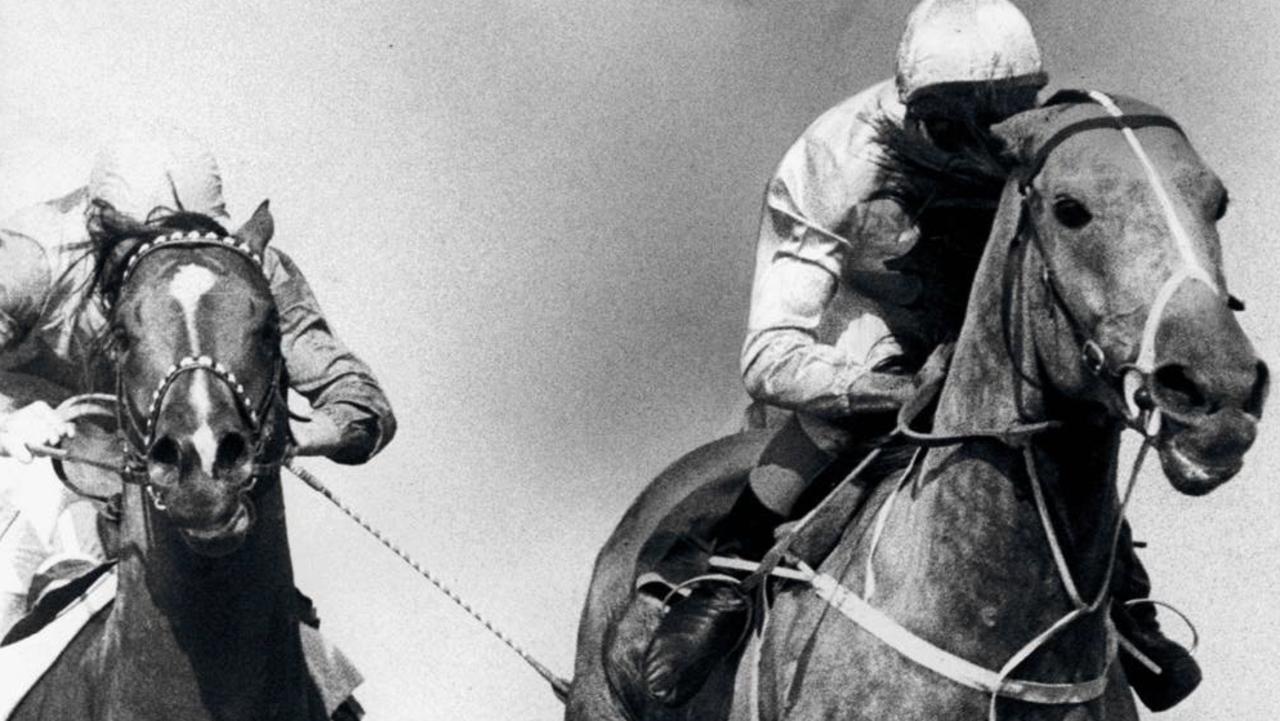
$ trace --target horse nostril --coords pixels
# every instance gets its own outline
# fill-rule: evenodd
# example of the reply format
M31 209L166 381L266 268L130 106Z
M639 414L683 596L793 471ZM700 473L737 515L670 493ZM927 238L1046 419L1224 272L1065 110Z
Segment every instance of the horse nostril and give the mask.
M150 460L154 463L161 465L172 466L178 466L180 462L180 451L178 443L169 436L164 436L153 444L149 452Z
M226 469L234 467L241 461L247 447L244 437L237 433L227 433L222 436L218 443L215 459L215 466Z
M1245 407L1245 411L1257 418L1261 418L1266 399L1269 392L1269 370L1267 364L1259 359L1256 364L1256 376L1249 399Z
M1198 409L1212 412L1212 408L1207 408L1207 399L1197 383L1192 379L1188 369L1184 365L1171 364L1159 367L1153 375L1158 394L1164 401L1184 410Z

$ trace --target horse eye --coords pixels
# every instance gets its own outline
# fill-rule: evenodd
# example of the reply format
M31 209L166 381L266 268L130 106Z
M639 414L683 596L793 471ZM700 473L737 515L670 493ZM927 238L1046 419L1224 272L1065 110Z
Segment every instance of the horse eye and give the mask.
M1222 220L1227 212L1229 205L1229 196L1224 191L1214 211L1213 220L1216 221Z
M1078 229L1083 227L1091 221L1093 216L1081 202L1068 196L1060 196L1054 201L1053 208L1054 214L1059 223L1070 229Z

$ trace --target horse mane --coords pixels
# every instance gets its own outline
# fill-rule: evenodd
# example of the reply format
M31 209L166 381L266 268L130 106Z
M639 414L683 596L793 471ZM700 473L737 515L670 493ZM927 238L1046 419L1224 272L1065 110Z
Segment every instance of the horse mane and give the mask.
M878 163L881 173L881 188L871 195L871 200L886 198L896 201L910 217L918 217L931 208L940 207L986 208L994 212L1004 185L1014 170L1014 161L1005 151L1003 144L986 129L970 126L970 136L981 140L977 143L969 144L954 152L943 151L919 134L888 118L880 118L875 121L875 141L883 153Z
M176 232L212 233L222 238L230 234L227 229L213 217L197 212L159 208L153 210L144 221L138 221L118 211L107 201L94 199L87 212L87 225L93 257L92 287L105 297L114 297L118 290L124 266L115 255L125 241L132 240L150 240Z
M970 289L1003 189L1016 168L1016 159L1006 149L1003 142L987 129L970 126L969 136L979 140L954 151L943 151L911 127L887 117L870 120L875 134L874 142L882 152L877 160L879 189L868 196L867 201L889 200L898 205L919 231L919 241L906 253L885 263L885 269L919 279L922 291L912 306L930 309L929 322L910 333L898 334L898 341L915 347L904 347L899 369L916 370L936 345L956 339L962 323ZM856 207L834 231L848 237L858 217Z

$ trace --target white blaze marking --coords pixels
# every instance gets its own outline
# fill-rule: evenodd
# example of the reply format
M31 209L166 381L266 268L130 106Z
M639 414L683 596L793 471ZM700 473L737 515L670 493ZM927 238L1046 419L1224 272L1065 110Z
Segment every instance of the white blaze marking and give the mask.
M179 304L182 309L191 346L190 354L197 357L201 354L196 318L199 301L217 282L217 275L206 267L195 264L188 264L180 267L170 281L170 294ZM192 442L200 458L203 471L212 476L217 440L209 423L212 409L207 373L198 373L192 384L190 401L200 424L192 436Z

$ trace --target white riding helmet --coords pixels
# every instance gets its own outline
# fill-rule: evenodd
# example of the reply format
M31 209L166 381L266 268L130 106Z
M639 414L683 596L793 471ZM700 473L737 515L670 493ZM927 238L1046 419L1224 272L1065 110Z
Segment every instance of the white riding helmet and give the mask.
M218 165L213 155L202 143L183 131L148 131L128 133L106 144L98 153L90 176L89 197L109 202L117 210L142 222L156 207L202 213L224 223L228 220Z
M946 84L984 82L1041 87L1047 84L1039 48L1028 20L1009 0L922 0L908 17L897 55L896 81L900 99L907 104L923 90Z

